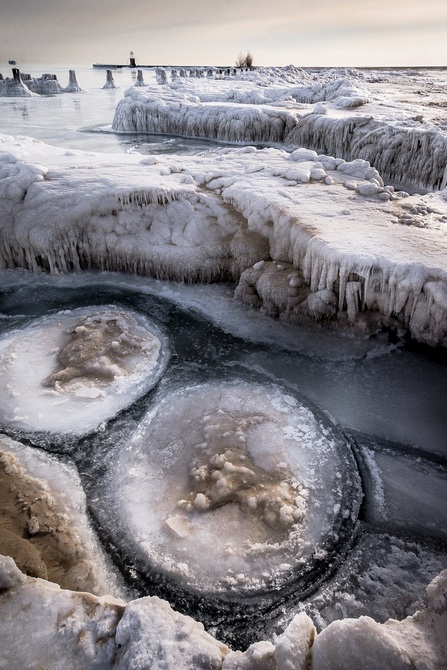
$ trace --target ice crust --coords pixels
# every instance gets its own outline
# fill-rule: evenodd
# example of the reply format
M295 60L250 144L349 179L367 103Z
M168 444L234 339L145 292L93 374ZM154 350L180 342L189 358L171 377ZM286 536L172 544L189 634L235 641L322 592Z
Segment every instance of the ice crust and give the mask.
M167 340L156 326L140 315L115 308L82 308L39 319L22 329L0 337L0 363L4 384L0 390L0 404L4 425L30 431L47 431L53 433L73 433L79 435L89 433L146 392L156 383L163 372L168 356Z
M157 133L219 139L234 142L281 142L296 124L298 118L289 110L274 110L267 106L239 105L212 102L201 104L197 97L167 89L162 99L159 93L144 92L128 89L125 93L125 97L118 105L112 125L113 129L122 132L134 132Z
M367 161L377 169L383 177L397 183L410 183L418 187L433 190L444 188L447 184L447 136L445 132L429 129L407 128L398 122L388 123L369 117L334 118L324 115L313 113L303 117L284 140L287 145L310 147L320 153L341 157L348 161L355 159L362 159Z
M325 543L336 519L354 514L343 460L337 440L326 427L320 424L310 410L277 388L239 381L185 388L169 394L152 410L114 462L107 484L117 514L126 528L126 542L158 568L192 587L211 592L225 590L262 590L274 583L277 588L285 583L294 567L314 557Z
M297 87L242 90L236 89L217 91L198 90L182 82L174 86L152 87L142 92L133 88L126 90L124 98L118 104L112 125L113 129L122 132L158 133L191 137L212 138L233 142L283 142L297 124L300 116L292 109L286 109L297 103L311 104L328 100L337 108L350 108L360 106L368 102L367 94L361 92L348 78L325 84L316 84L304 87Z

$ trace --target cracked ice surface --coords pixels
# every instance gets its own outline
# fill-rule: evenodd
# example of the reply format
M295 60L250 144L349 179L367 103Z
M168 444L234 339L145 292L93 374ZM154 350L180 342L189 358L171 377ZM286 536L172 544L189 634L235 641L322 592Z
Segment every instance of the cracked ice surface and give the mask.
M348 474L346 456L339 452L339 440L305 406L278 388L239 381L193 386L169 393L147 417L114 462L106 485L130 548L147 558L152 565L191 586L209 591L236 590L256 591L273 585L282 586L296 567L326 557L325 544L334 526L356 514L356 502L350 498L350 487L355 486L355 474Z
M55 433L85 434L95 429L146 392L158 381L166 365L168 352L166 339L155 325L141 315L116 308L95 308L91 307L62 312L53 316L39 319L20 330L4 335L0 340L0 366L4 383L0 391L0 404L5 424L14 428Z

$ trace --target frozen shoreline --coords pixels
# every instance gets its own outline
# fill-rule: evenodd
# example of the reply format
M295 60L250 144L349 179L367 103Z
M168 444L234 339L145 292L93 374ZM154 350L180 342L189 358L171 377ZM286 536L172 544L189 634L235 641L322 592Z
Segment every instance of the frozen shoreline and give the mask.
M125 156L61 150L29 139L1 136L3 234L0 250L0 266L5 269L21 267L35 271L46 270L54 273L98 269L115 270L179 281L241 281L236 296L290 323L310 323L313 319L355 334L371 333L384 326L408 331L416 340L432 345L447 345L447 203L443 191L415 197L384 186L379 174L368 162L358 159L348 162L301 148L291 154L278 149L221 149L195 157L146 157L133 153Z

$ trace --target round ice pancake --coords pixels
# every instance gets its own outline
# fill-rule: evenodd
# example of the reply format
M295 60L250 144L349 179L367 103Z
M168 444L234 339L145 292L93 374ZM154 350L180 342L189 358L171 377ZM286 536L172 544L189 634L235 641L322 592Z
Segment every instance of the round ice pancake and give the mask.
M156 326L140 314L112 306L83 308L61 312L53 316L40 318L21 330L7 334L0 339L0 372L2 379L0 390L0 411L5 424L18 429L56 433L86 434L96 429L104 421L109 419L146 392L158 381L166 365L168 354L167 340Z
M238 381L190 386L165 396L147 416L115 461L108 483L118 517L113 520L125 535L124 542L130 555L139 557L160 572L181 581L183 585L206 592L231 591L253 593L281 587L307 562L324 560L329 545L333 546L342 519L355 518L358 500L349 490L357 485L355 467L348 447L304 405L278 387Z

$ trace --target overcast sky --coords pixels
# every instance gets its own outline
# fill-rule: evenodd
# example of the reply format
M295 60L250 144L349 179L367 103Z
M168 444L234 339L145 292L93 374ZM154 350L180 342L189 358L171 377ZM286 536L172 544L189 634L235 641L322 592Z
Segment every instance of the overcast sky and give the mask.
M7 63L8 59L15 59L19 64L88 65L95 63L127 63L130 50L134 51L138 64L233 64L239 53L251 51L256 65L339 66L384 65L447 65L447 0L163 0L70 0L0 0L0 65Z

